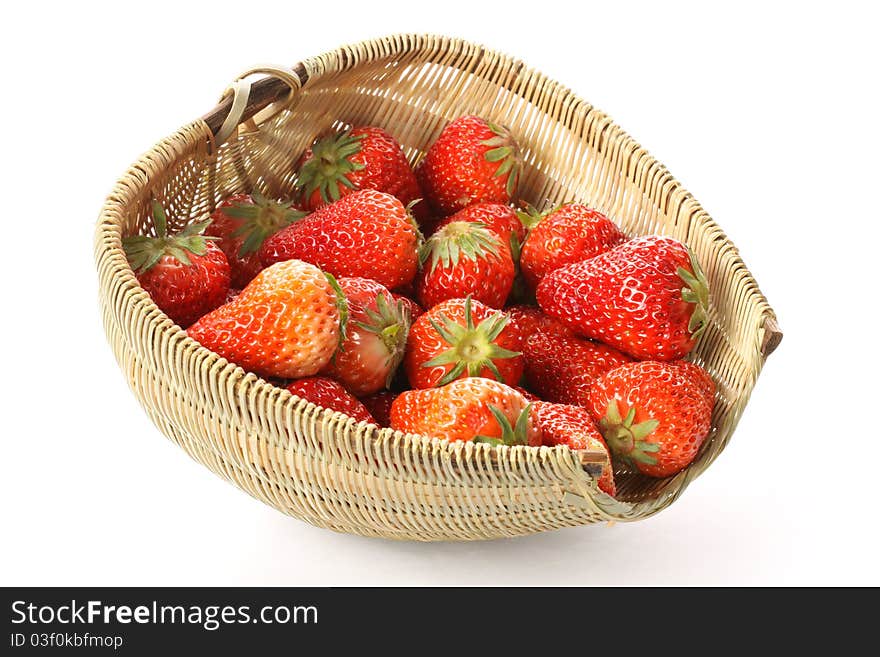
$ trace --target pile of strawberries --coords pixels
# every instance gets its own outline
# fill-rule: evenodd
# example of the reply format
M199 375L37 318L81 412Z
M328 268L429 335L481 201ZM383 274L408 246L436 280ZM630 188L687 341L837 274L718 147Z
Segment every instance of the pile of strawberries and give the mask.
M514 445L562 445L602 456L598 488L615 495L612 458L655 478L672 475L691 463L710 428L716 385L703 369L683 359L706 326L709 301L706 279L693 253L678 240L659 236L629 238L601 212L570 202L541 213L529 205L514 209L521 166L519 150L509 131L473 115L450 122L413 171L397 141L380 127L360 127L320 138L296 162L299 195L293 201L269 199L256 191L227 198L206 221L169 236L165 213L158 202L152 203L156 236L130 236L122 242L139 281L159 307L203 346L305 399L368 423L443 439Z

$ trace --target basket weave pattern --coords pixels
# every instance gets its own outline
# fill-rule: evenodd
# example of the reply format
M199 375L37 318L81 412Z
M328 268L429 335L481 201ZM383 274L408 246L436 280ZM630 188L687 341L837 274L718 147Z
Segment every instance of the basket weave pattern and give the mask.
M776 345L775 316L734 246L689 193L655 160L606 116L558 84L509 57L454 39L406 34L344 47L296 66L300 86L276 104L273 116L244 124L225 144L215 144L216 127L207 118L194 121L152 148L119 181L103 207L95 236L101 307L108 340L133 391L157 427L196 460L259 499L292 516L334 530L401 539L432 540L489 539L609 520L640 520L666 507L716 458L731 437L768 352ZM662 481L619 471L617 500L598 491L573 452L565 448L516 448L445 442L369 427L296 398L199 346L165 316L138 285L121 248L122 236L152 230L148 203L153 195L167 207L171 230L203 217L228 195L258 189L271 197L289 197L294 189L293 160L320 133L332 127L365 124L382 126L398 139L414 162L452 118L471 113L508 125L525 152L520 197L536 205L578 200L604 211L630 235L659 233L673 236L690 245L705 268L714 300L709 326L690 358L707 368L719 386L712 429L696 461L682 473Z

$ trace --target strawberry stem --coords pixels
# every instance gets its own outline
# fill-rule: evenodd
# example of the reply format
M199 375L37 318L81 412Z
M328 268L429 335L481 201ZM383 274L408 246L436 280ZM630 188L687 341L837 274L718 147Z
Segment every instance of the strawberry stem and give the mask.
M363 169L365 165L352 161L352 157L361 151L363 135L352 136L349 129L340 134L329 136L316 142L312 148L313 156L304 163L300 169L297 185L304 193L307 200L317 190L326 204L340 199L339 185L352 189L356 188L349 178L350 173Z
M349 311L347 298L338 283L335 277L331 273L324 272L325 277L329 283L335 294L336 298L335 304L339 315L339 331L338 350L343 350L343 344L347 336L347 329L349 317Z
M389 370L389 375L385 387L390 387L394 374L404 355L411 322L411 311L405 302L389 298L385 293L381 293L376 296L376 311L366 307L367 322L356 322L357 326L367 331L378 335L388 352L388 356L385 363Z
M164 209L158 201L153 199L151 203L152 213L156 236L135 235L123 238L122 244L130 265L136 273L141 274L152 268L164 256L171 256L187 267L192 265L190 255L202 256L207 252L207 241L218 239L213 237L205 237L202 233L211 224L210 220L190 224L177 234L169 236L167 232L167 216Z
M430 257L430 274L439 266L446 268L457 266L462 258L474 261L491 255L498 259L500 253L501 241L497 234L487 228L485 224L478 222L455 221L449 224L430 237L419 250L419 256L420 266L424 266Z
M651 455L659 451L660 445L645 440L659 425L659 421L650 419L637 424L633 424L637 412L635 407L626 408L626 416L622 417L616 399L611 399L608 404L605 417L600 420L599 428L612 452L618 457L632 465L636 462L652 465L657 464L657 459Z
M511 446L528 444L528 426L530 413L532 406L530 402L523 409L518 416L515 425L512 426L510 422L501 409L491 404L487 404L488 409L492 414L499 426L501 431L501 439L483 435L477 435L472 440L476 443L486 443L492 445L507 445Z
M231 218L239 220L240 224L232 234L232 237L241 237L242 241L238 255L242 258L258 251L266 239L280 230L304 217L307 213L292 207L292 201L276 201L269 199L255 190L251 195L254 203L242 202L221 208L221 212Z
M681 266L677 270L677 274L686 286L681 290L682 298L685 302L695 304L688 326L692 340L697 341L707 327L710 300L708 282L698 260L692 250L687 248L690 260L691 272Z
M426 368L452 365L435 385L443 386L459 378L464 374L471 377L481 376L484 369L488 369L496 380L503 382L503 378L494 361L517 357L522 353L502 348L495 341L509 322L509 317L501 311L494 312L479 324L475 325L472 312L472 299L470 295L465 300L465 326L462 325L443 314L439 314L437 319L428 319L437 334L451 347L421 365Z

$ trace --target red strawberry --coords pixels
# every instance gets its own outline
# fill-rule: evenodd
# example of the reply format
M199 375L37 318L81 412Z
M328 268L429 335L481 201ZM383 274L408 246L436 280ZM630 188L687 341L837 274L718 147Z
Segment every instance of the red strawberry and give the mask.
M559 334L536 332L526 339L523 348L526 380L530 389L534 391L542 398L552 402L584 406L588 403L590 387L597 378L606 372L630 361L629 357L606 345Z
M285 227L305 216L305 213L292 206L291 202L278 202L270 200L258 192L251 194L237 194L227 199L220 204L211 216L212 221L205 234L220 238L217 243L226 255L231 269L231 284L237 288L244 288L263 268L259 256L259 250L266 238Z
M347 301L347 329L340 347L323 373L341 382L354 394L360 396L370 394L389 386L404 355L411 321L410 312L406 304L394 300L390 292L379 283L364 278L343 278L337 281Z
M360 400L370 413L380 427L391 427L390 415L393 402L399 394L391 391L381 391L365 397Z
M437 227L439 229L457 221L480 223L500 236L504 242L510 246L511 253L518 257L520 247L526 235L526 230L516 211L511 206L495 203L478 203L469 206L442 220Z
M601 213L584 205L571 203L562 205L542 215L530 207L530 213L520 213L521 220L532 228L522 248L520 264L524 276L531 289L535 289L545 275L565 265L590 259L624 242L626 238L617 226Z
M151 204L156 237L137 235L124 238L122 242L125 253L140 284L149 294L158 307L180 326L186 327L202 315L223 304L230 286L230 268L225 256L220 248L202 234L209 222L192 224L176 235L167 235L167 217L161 205L155 199Z
M578 334L605 342L638 359L671 360L679 359L690 351L707 324L709 293L705 277L696 258L684 244L670 237L651 236L634 239L592 259L560 268L544 277L537 290L537 300L544 313L559 319Z
M358 421L376 424L375 420L364 405L338 382L324 377L316 376L296 380L287 385L286 389L293 394L319 406L348 415Z
M414 321L425 312L422 307L410 298L401 294L396 293L392 293L394 300L405 304L410 313L411 321Z
M491 378L515 386L522 376L523 362L520 352L522 337L514 327L508 326L509 319L503 312L491 309L478 301L469 298L449 300L439 304L423 315L412 325L404 365L410 384L414 388L427 388L448 383L458 378L471 377Z
M697 365L683 361L667 362L645 361L623 365L605 374L595 382L590 392L588 410L597 422L613 454L645 474L656 477L665 477L676 473L692 462L711 427L715 386L708 374Z
M402 392L394 401L391 408L391 425L395 430L453 441L471 441L513 445L517 444L540 445L540 432L530 417L530 406L519 392L501 383L483 378L476 377L457 380L440 388Z
M357 127L339 134L334 134L318 140L304 155L300 161L298 187L302 190L306 207L312 211L333 202L354 191L367 189L380 191L396 197L405 205L421 199L422 195L413 172L399 143L383 129L376 127ZM426 215L427 207L425 203L414 203L413 210L419 218Z
M507 129L488 122L476 116L464 116L449 123L428 151L417 169L416 174L426 199L434 211L441 216L446 216L473 204L484 202L507 204L514 197L521 169L518 147Z
M204 316L188 329L189 335L204 346L245 369L267 377L298 378L316 374L327 364L339 344L340 332L340 299L331 282L317 267L298 260L291 260L271 266L264 270L232 301Z
M511 323L517 326L523 336L527 337L537 333L551 333L563 336L574 336L572 332L559 321L544 314L538 307L525 305L515 305L505 309L510 319Z
M546 446L566 445L574 450L591 452L593 457L601 457L601 473L598 478L598 488L613 497L617 493L608 448L601 434L596 427L587 409L576 406L537 401L533 403L531 412L533 420L542 431L542 444Z
M416 291L418 300L424 307L429 308L445 300L473 295L475 299L495 308L501 308L509 295L515 274L514 263L508 246L497 234L478 223L462 222L453 222L438 231L425 242L419 252L421 268L416 280Z
M418 248L420 235L400 201L391 195L372 190L364 190L351 193L277 233L265 242L259 255L264 266L290 259L304 260L337 277L360 277L375 280L390 289L406 284L412 280L418 267Z
M237 297L241 293L241 289L230 287L224 299L223 304L228 303Z

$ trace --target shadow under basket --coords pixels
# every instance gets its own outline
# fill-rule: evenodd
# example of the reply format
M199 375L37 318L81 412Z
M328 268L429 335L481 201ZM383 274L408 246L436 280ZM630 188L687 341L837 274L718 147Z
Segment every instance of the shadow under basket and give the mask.
M663 167L606 116L558 84L512 58L457 39L418 35L399 35L341 48L286 69L254 69L232 87L215 109L151 148L119 181L104 204L97 227L96 252L103 320L108 339L132 390L159 429L195 459L246 492L285 513L315 525L339 531L398 539L435 540L493 539L605 521L642 520L670 505L713 461L729 441L767 356L781 340L774 314L735 247L699 204ZM152 231L149 204L153 195L167 207L172 230L205 217L225 196L257 189L275 198L291 197L295 180L293 162L318 134L333 128L366 124L384 127L400 141L412 163L418 160L450 119L473 113L509 126L522 148L525 162L518 196L536 206L575 200L602 210L630 235L665 234L682 240L696 252L709 280L713 306L708 328L689 358L708 369L719 387L710 433L693 465L671 478L655 479L619 471L617 499L601 493L575 453L565 447L496 447L430 439L366 425L302 400L223 359L196 343L158 309L136 280L121 247L122 236ZM252 85L246 83L257 73L265 74Z

